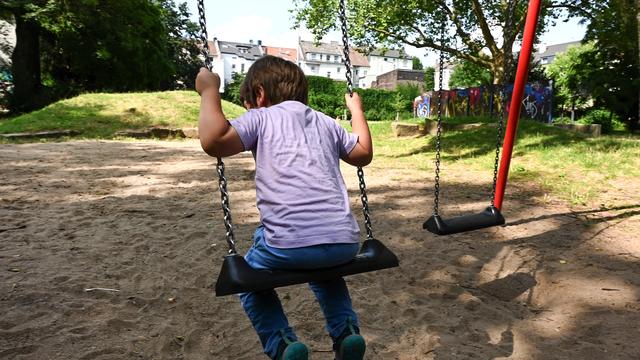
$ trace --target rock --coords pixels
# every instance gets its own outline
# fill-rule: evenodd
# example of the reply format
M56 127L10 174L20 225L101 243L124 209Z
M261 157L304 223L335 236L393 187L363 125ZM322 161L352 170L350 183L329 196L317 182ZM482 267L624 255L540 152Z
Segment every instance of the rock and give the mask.
M184 135L184 137L192 139L199 139L198 128L183 128L181 129Z
M415 124L396 122L392 122L392 130L396 137L413 136L418 136L424 134L419 124Z
M481 123L459 124L453 124L442 121L442 131L460 131L476 129L480 127L486 126L490 127L494 127L497 125L494 123ZM437 121L428 119L425 122L425 127L424 133L431 135L437 135Z
M66 136L72 136L79 135L79 132L72 130L61 130L57 131L53 131L31 132L22 133L0 134L4 139L12 139L16 140L21 139L47 138L56 138Z
M571 131L588 134L593 137L597 137L601 136L601 128L602 128L600 124L592 124L588 125L584 124L554 124L554 126L560 128Z

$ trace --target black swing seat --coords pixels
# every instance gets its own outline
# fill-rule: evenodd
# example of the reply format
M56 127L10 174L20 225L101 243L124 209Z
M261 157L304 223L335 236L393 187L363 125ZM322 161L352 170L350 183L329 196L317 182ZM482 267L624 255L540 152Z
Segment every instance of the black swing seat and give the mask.
M328 268L308 270L256 270L249 266L243 257L237 254L225 256L224 261L215 288L216 296L224 296L238 293L262 291L280 287L317 281L325 281L344 276L395 267L399 266L398 258L386 247L379 241L375 239L368 239L363 244L358 255L351 262L334 267Z
M442 219L439 215L433 215L423 224L423 228L437 235L446 235L470 231L476 230L489 227L501 225L505 224L505 219L497 208L490 206L481 213L457 217L446 220Z

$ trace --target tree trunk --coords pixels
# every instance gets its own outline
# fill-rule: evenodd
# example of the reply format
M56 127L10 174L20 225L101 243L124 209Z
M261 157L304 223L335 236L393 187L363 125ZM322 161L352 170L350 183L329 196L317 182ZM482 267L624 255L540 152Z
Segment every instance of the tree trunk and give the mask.
M40 48L39 41L40 27L37 23L29 19L24 19L22 9L16 9L14 13L16 24L16 45L12 55L12 72L14 84L14 89L12 103L13 110L22 111L29 110L35 106L36 98L40 96L41 85Z
M638 62L635 66L640 66L640 0L636 0L635 2L636 6L636 16L637 24L636 22L638 39L637 38L638 44ZM640 126L640 90L639 88L638 97L638 111L636 115L637 117L635 123L635 127ZM632 128L634 127L633 125Z

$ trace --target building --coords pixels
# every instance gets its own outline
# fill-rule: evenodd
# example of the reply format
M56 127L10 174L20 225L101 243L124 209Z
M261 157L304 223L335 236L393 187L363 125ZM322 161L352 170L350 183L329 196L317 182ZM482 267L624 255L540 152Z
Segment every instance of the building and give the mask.
M539 61L541 65L545 66L553 62L556 56L567 51L568 48L575 46L579 46L581 43L581 41L573 41L575 42L570 42L545 46L543 45L538 51L534 53L534 61Z
M369 64L368 74L364 74L364 79L361 81L365 84L364 88L370 87L375 84L379 75L387 73L393 70L408 70L412 69L412 61L411 59L404 50L384 50L376 49L367 55L367 59Z
M382 89L395 90L398 85L414 85L418 86L423 90L432 90L430 89L423 89L425 72L421 70L403 69L395 69L384 74L377 76L376 81L373 87Z
M300 40L298 48L298 64L306 75L324 76L336 80L345 80L345 67L342 60L343 53L343 49L340 43L336 41L332 41L329 43L323 43L315 44L310 41Z
M297 48L276 47L263 45L261 41L245 43L222 41L215 38L209 44L211 51L211 57L214 69L221 77L221 90L224 91L225 84L231 82L235 73L246 73L251 65L258 59L266 55L273 55L298 64L306 75L324 76L336 80L344 81L346 69L343 63L343 45L336 41L316 44L310 41L299 40ZM408 55L402 50L376 50L367 55L350 48L350 58L352 69L352 79L355 87L367 88L375 84L379 75L395 70L411 70L412 62Z
M264 46L264 54L282 58L297 64L298 62L298 51L293 48L274 47L268 46Z
M378 76L393 70L408 70L412 68L412 61L404 50L383 50L377 49L368 54L356 50L350 49L350 59L352 67L353 81L355 87L368 88L375 84ZM345 69L342 63L343 45L336 41L317 44L311 41L299 40L299 46L298 63L307 75L325 76L337 80L345 80Z
M217 49L220 55L218 60L222 63L222 67L224 70L221 83L227 83L231 81L234 73L246 73L251 65L258 59L265 55L264 47L259 39L256 44L251 39L249 43L242 43L214 40L217 44Z

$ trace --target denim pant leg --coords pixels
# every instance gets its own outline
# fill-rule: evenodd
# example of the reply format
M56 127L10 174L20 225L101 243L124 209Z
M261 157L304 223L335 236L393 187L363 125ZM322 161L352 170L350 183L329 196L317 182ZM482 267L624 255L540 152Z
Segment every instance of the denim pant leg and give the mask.
M245 256L247 263L255 269L310 269L335 266L347 262L357 254L359 248L358 244L331 244L289 249L279 249L268 246L264 238L264 228L259 226L254 235L254 244ZM272 358L276 356L279 344L282 340L282 334L294 342L297 338L289 324L277 294L274 290L260 292L246 293L240 295L241 302L261 341L265 353ZM323 310L327 323L327 329L332 337L338 337L347 325L347 320L351 317L353 325L357 327L357 317L351 306L351 301L345 281L341 278L332 281L310 284Z
M343 278L341 278L325 282L315 282L309 283L310 288L312 289L320 305L326 320L326 328L329 334L334 340L341 335L347 326L349 318L358 333L358 319L356 314L353 309L351 300L346 283Z
M247 315L254 327L260 339L265 354L274 360L277 355L279 345L283 339L282 336L283 331L287 338L293 341L297 341L297 338L289 324L277 294L274 290L268 290L266 291L245 293L239 294L241 303ZM259 226L254 235L254 244L245 256L247 263L252 267L256 269L268 269L268 266L264 263L268 263L268 253L265 254L263 228Z

